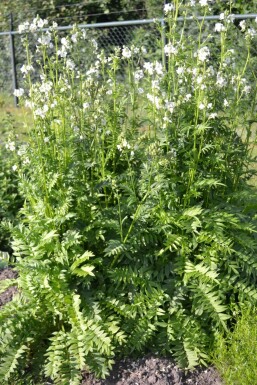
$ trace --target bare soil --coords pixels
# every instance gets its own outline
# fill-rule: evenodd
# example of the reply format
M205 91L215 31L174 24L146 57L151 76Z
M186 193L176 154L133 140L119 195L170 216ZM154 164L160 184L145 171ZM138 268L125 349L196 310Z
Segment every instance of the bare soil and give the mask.
M104 380L100 380L96 378L91 374L83 372L83 379L80 385L224 385L216 369L212 367L204 368L200 368L188 373L176 366L172 360L165 358L149 355L139 359L124 359L117 362L114 366L109 377ZM0 307L12 300L13 296L17 291L17 287L11 287L0 295ZM3 280L17 277L17 273L9 267L0 270L0 281Z

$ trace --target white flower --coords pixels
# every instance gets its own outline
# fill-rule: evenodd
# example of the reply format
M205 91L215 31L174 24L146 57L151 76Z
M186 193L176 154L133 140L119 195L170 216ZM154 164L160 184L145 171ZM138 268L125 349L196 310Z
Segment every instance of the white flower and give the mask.
M145 91L141 88L138 88L138 92L139 94L143 94L144 92Z
M117 146L118 150L121 151L126 148L128 149L132 148L131 147L127 141L126 139L122 139L121 143L118 145Z
M201 62L203 62L207 60L208 60L208 59L210 55L210 51L208 47L206 46L203 47L199 49L197 54L198 58Z
M18 31L19 33L23 33L27 31L28 31L29 26L29 22L25 22L25 23L19 25L18 27Z
M251 39L256 36L257 33L255 29L251 27L252 28L248 28L246 35Z
M243 89L242 92L246 94L249 94L251 91L251 86L250 85L246 85Z
M163 68L162 63L161 63L157 61L155 63L155 70L157 74L162 76L163 74Z
M233 14L231 14L227 16L227 22L230 23L234 23L235 19L235 15Z
M7 148L5 149L12 151L12 152L15 151L15 142L8 142L5 147Z
M50 44L51 40L51 34L48 32L46 32L46 33L39 38L38 37L38 41L41 45L45 46L48 46Z
M67 55L67 51L63 45L60 50L57 51L57 55L63 58L65 58Z
M69 48L70 46L70 44L67 38L61 38L61 43L64 47Z
M182 67L178 67L176 70L176 71L178 75L182 75L184 72L184 68Z
M185 97L185 101L189 101L191 99L192 95L189 93L190 94L186 94Z
M34 70L33 66L31 65L23 65L20 70L24 75L27 75L29 72Z
M172 114L176 105L175 103L170 101L166 101L166 102L165 106L168 111Z
M136 81L138 81L143 78L144 74L142 70L139 70L135 72L134 76Z
M127 47L123 47L122 51L122 55L123 57L128 59L131 58L132 54L130 49Z
M142 54L146 54L147 53L147 49L143 46L142 45L141 50Z
M67 69L72 70L76 69L75 68L75 64L71 59L67 59L66 64Z
M225 18L225 13L221 13L219 17L220 20L224 20Z
M168 3L164 5L164 13L167 14L173 10L174 9L174 5L172 3Z
M190 2L189 6L195 6L196 4L196 0L190 0Z
M37 22L37 24L39 28L43 28L44 26L48 24L48 20L44 19L38 19Z
M46 117L45 116L48 110L49 109L47 105L44 105L43 108L39 108L34 111L34 115L37 116L41 117L42 119Z
M201 6L208 6L208 0L200 0L199 3Z
M30 164L30 159L29 158L25 158L23 162L24 165Z
M108 95L112 95L113 91L111 90L107 90L106 93Z
M15 95L13 96L19 97L23 96L24 92L24 89L22 88L18 88L20 89L15 89L13 93Z
M154 72L153 63L147 62L145 64L144 62L144 67L147 73L148 71L149 75L153 75Z
M227 83L227 82L224 77L223 78L219 72L217 75L217 79L216 84L219 88L223 88Z
M226 30L225 26L221 23L216 23L214 29L215 32L224 32Z
M25 106L28 108L32 109L34 107L34 103L32 101L28 100L25 101Z
M86 109L90 107L88 106L90 106L88 102L84 103L83 104L83 109Z
M201 110L205 109L205 105L202 103L199 104L199 109Z
M209 119L213 119L217 118L218 114L216 113L212 113L209 115Z
M178 53L178 49L171 44L172 43L168 43L168 44L164 46L164 51L167 56L170 56L172 54L176 55Z
M74 32L76 33L72 34L71 39L73 43L77 43L78 36L78 32Z
M46 94L50 92L52 88L52 82L50 81L46 81L48 82L43 82L39 88L40 92L44 93Z
M16 164L12 166L12 170L15 171L19 168L18 167Z
M161 102L160 98L154 95L148 93L147 95L147 99L155 105L156 109L158 109L158 111L161 107Z
M208 103L207 106L208 109L211 109L213 105L211 104L213 103Z
M244 20L240 21L239 25L242 31L244 32L246 29L246 22L247 21Z
M228 103L227 99L224 99L224 104L223 102L224 106L224 107L228 107L229 105L229 101Z
M45 137L44 140L45 143L49 143L50 140L49 137Z

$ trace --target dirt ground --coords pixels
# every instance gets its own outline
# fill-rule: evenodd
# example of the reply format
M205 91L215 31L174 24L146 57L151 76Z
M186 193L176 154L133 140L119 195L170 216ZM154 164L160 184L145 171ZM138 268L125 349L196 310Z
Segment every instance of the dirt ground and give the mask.
M115 364L109 377L104 380L98 380L92 375L84 372L81 385L224 385L221 380L217 371L213 367L205 368L200 368L192 372L187 373L179 368L170 360L166 358L158 357L149 355L139 359L125 359L120 361ZM0 308L6 303L11 300L17 289L12 287L0 295ZM1 270L0 271L0 281L10 278L14 278L18 275L10 268L6 268Z

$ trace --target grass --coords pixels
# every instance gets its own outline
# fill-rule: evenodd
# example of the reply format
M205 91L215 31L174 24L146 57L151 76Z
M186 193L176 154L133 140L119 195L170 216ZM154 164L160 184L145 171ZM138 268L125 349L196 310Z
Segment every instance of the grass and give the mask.
M220 340L214 355L214 364L219 371L226 385L256 385L257 383L256 373L257 363L257 314L256 309L250 310L246 308L238 318L234 330L229 332L226 338L220 338Z
M12 131L16 135L18 135L18 140L23 141L26 136L29 127L33 126L33 120L32 116L31 111L23 107L15 107L14 102L12 97L6 94L0 94L0 142L4 141L9 135Z

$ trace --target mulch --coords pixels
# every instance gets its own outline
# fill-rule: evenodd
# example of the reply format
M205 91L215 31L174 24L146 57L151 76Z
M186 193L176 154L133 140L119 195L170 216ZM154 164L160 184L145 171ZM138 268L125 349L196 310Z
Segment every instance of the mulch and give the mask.
M83 379L80 385L224 385L216 369L212 367L204 368L199 368L191 372L187 372L177 367L173 361L167 358L159 357L152 355L148 355L138 359L123 359L116 362L108 378L100 380L91 374L83 371ZM0 308L9 301L11 301L14 295L17 291L17 287L10 287L0 295ZM9 267L0 270L0 281L3 280L17 277L17 273Z

